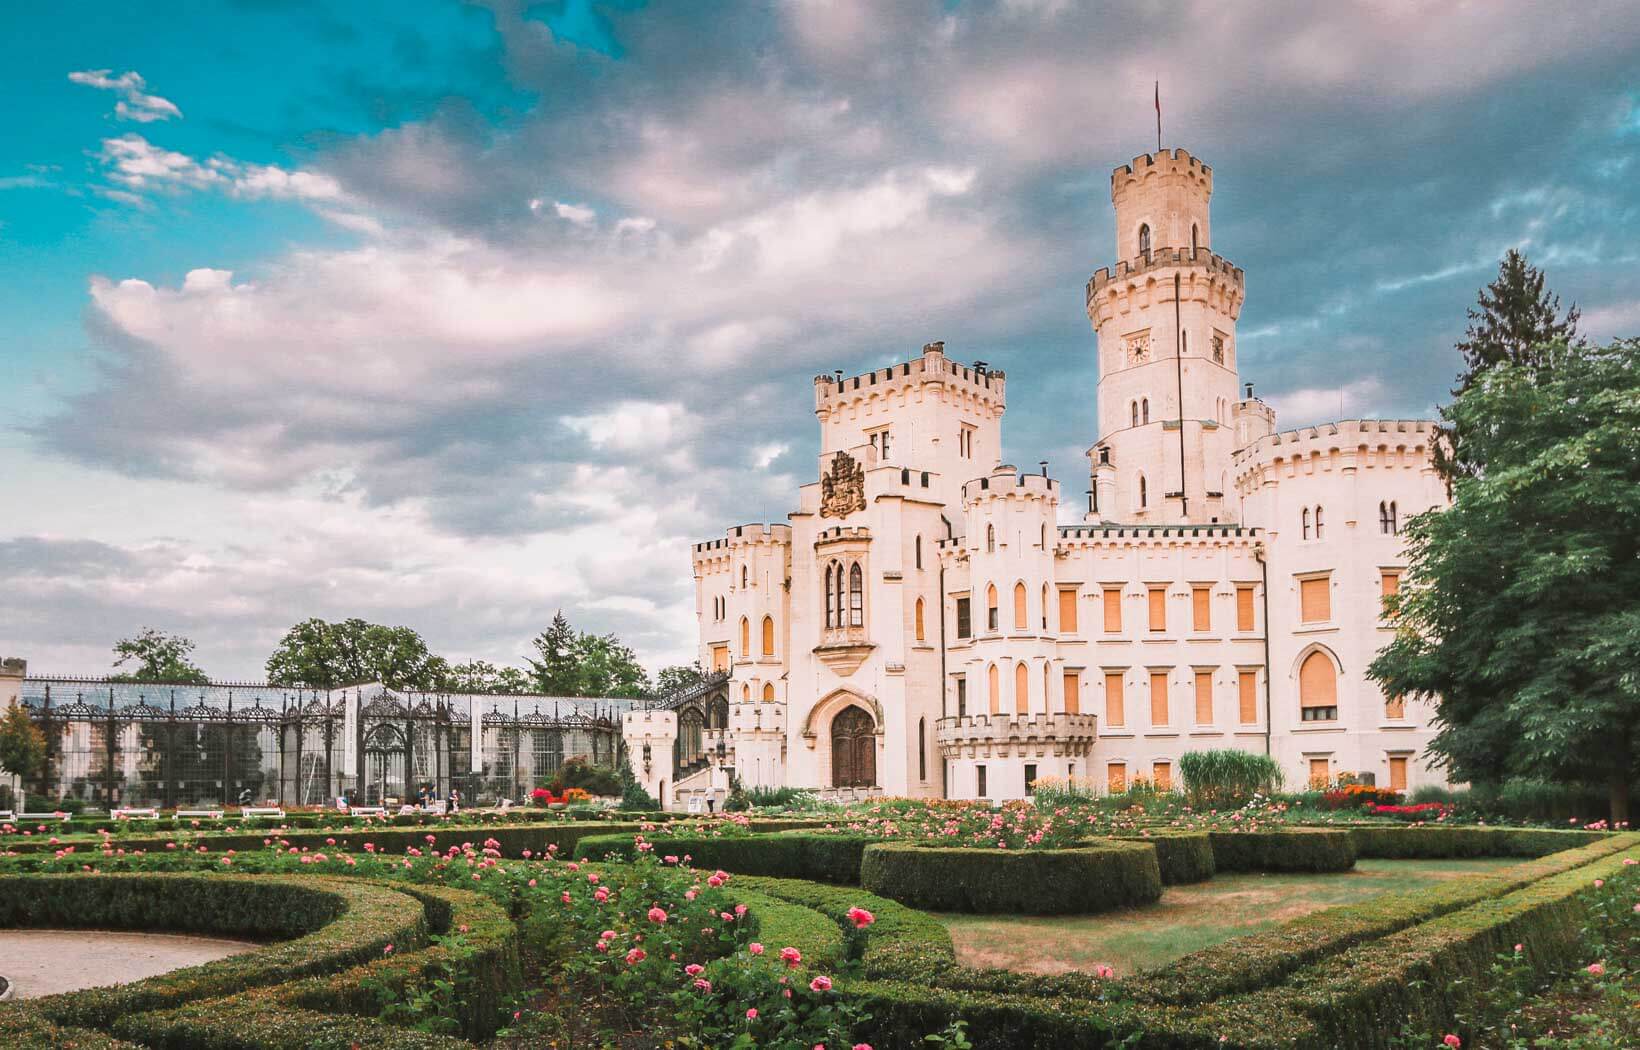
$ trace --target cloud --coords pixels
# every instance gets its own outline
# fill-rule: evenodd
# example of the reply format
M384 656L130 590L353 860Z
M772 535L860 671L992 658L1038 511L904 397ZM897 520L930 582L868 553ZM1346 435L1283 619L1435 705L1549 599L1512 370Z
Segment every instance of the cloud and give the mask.
M595 221L596 213L592 208L582 205L575 205L559 201L554 204L555 213L560 217L577 225L589 225Z
M129 71L114 77L111 69L70 72L67 77L72 82L115 92L120 96L115 109L117 119L148 123L183 117L180 109L171 101L145 91L146 83L143 77L135 71Z
M348 200L339 182L329 175L301 170L290 171L271 165L247 164L219 155L202 162L186 154L160 147L139 134L129 133L103 140L99 156L111 180L131 191L219 190L241 199L296 200L313 203L336 203Z

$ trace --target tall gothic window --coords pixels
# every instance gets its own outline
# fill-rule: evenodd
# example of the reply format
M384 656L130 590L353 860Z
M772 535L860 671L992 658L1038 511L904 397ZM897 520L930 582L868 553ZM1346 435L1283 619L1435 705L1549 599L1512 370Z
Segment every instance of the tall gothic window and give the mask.
M994 525L987 525L986 536L986 548L988 553L995 551L995 530Z
M1191 229L1191 250L1193 255L1197 252L1199 246L1198 241L1199 233L1197 224L1193 223Z
M1147 483L1145 478L1142 474L1138 476L1138 505L1141 510L1147 507Z
M920 569L923 567L922 554L922 542L920 534L915 537L914 544L915 568Z
M1140 254L1144 256L1148 262L1151 251L1151 231L1148 224L1141 224L1138 233L1138 245Z
M1323 536L1323 509L1319 504L1315 509L1315 514L1314 518L1315 526L1315 536L1319 541Z
M1380 501L1380 526L1382 534L1391 535L1398 534L1397 508L1393 501L1389 502Z
M1139 424L1139 410L1137 400L1130 403L1130 425L1136 428Z
M998 600L997 590L994 583L987 586L987 630L995 632L999 627Z
M851 565L849 576L849 624L853 627L863 627L863 574L860 566L857 562Z
M831 628L836 626L836 613L834 583L834 575L835 565L828 565L825 574L825 627Z
M1145 424L1149 423L1149 407L1148 398L1141 400L1141 422Z
M774 622L771 616L765 616L762 622L761 637L762 647L762 656L775 656L775 637Z
M1301 510L1302 534L1302 539L1308 540L1310 537L1311 524L1310 513L1310 509L1306 507Z

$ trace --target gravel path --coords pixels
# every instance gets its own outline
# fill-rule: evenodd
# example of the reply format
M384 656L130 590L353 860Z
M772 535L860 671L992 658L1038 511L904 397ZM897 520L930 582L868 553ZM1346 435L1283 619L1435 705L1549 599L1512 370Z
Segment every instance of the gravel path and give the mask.
M13 999L31 998L99 986L125 983L257 949L254 943L177 934L169 934L68 930L0 929L0 969L13 986Z

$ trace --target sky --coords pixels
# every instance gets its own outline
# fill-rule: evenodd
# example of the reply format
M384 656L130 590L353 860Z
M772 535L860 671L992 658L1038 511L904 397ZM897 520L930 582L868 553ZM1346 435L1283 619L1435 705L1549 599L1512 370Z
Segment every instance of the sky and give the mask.
M310 616L411 625L446 657L516 663L559 608L584 630L617 632L652 669L695 655L690 544L747 521L782 521L818 468L811 377L904 361L938 338L958 361L984 360L1009 373L1004 457L1078 479L1096 434L1094 348L1082 286L1114 254L1109 171L1155 145L1153 85L1161 81L1165 145L1185 147L1215 168L1214 247L1246 270L1239 364L1287 428L1345 416L1426 417L1448 395L1467 309L1507 248L1522 248L1597 339L1640 334L1640 9L1631 3L1262 4L772 0L702 4L617 0L85 2L0 6L0 655L26 657L33 673L106 673L113 642L148 626L189 636L213 677L255 678L286 627Z

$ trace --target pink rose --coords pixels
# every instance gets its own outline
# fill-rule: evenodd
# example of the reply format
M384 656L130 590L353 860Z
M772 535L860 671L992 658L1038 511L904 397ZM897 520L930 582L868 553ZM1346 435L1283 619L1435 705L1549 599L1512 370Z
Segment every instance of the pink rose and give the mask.
M644 960L647 956L645 951L639 948L631 948L624 958L629 965L635 965Z
M1461 1047L1461 1040L1456 1034L1447 1034L1443 1039L1443 1043L1449 1047L1456 1048Z
M755 1008L749 1008L746 1012L746 1018L749 1020L755 1020L758 1016L758 1010Z
M874 923L875 917L870 911L857 907L851 907L846 914L847 918L858 928L862 929Z
M780 953L780 958L787 963L789 967L794 969L798 967L802 960L801 954L796 948L788 946L782 949Z
M1601 963L1598 962L1590 964L1587 968L1587 972L1592 975L1597 976L1604 975L1605 971Z
M665 924L668 918L667 914L662 908L655 906L648 910L647 916L650 921L657 924Z
M765 950L764 945L757 942L753 942L748 945L748 951L755 956L760 956ZM1636 908L1640 908L1639 904Z
M832 986L832 982L830 978L822 975L813 978L810 983L811 991L818 992L823 992L831 990Z

